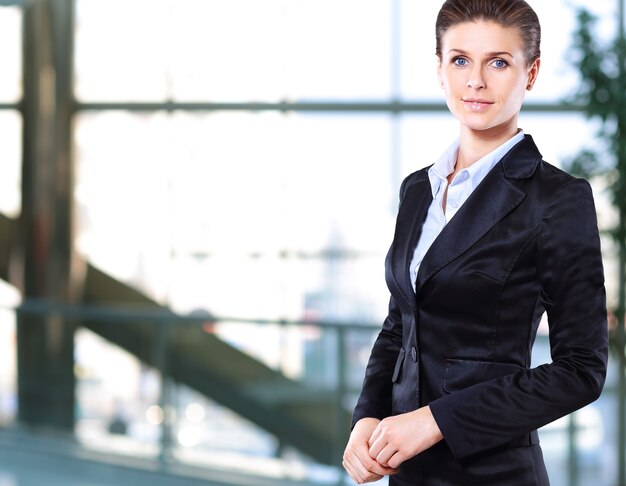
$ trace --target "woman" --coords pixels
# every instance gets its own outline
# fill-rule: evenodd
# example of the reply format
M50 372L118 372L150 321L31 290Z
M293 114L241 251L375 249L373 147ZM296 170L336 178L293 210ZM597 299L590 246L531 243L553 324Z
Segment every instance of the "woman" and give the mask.
M344 466L356 483L370 482L390 474L390 485L549 485L536 429L597 399L604 384L607 356L607 332L604 282L597 223L591 190L587 182L573 177L543 161L531 137L518 129L517 122L525 91L532 89L540 69L540 26L536 14L524 0L446 0L439 13L436 26L438 74L450 111L460 122L460 137L433 166L413 173L402 183L395 235L386 260L386 278L391 294L389 313L372 350L361 393L353 417L353 430L344 454ZM531 349L543 311L548 315L552 363L530 368Z

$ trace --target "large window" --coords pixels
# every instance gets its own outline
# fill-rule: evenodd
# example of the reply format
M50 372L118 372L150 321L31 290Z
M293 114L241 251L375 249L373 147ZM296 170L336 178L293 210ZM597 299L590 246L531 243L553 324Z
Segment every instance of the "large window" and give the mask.
M79 248L92 262L122 279L134 283L162 302L180 309L207 308L222 315L298 317L306 311L307 294L319 293L331 271L333 280L343 274L342 290L354 287L353 268L370 268L371 281L358 280L358 286L343 296L342 309L364 308L348 301L369 300L369 310L361 315L380 319L386 308L381 259L391 238L399 181L410 172L433 162L456 135L456 124L444 108L435 74L434 21L438 5L415 1L140 1L111 2L76 1L76 96L86 109L76 117L77 197L80 210ZM527 103L557 105L576 83L576 74L566 61L574 10L563 2L533 2L544 23L543 63L540 80ZM582 136L568 137L568 144L549 134L541 115L529 115L524 128L539 139L546 158L558 165L576 151L592 132L580 116L552 114L551 122L571 127ZM245 309L237 303L235 287L252 293ZM353 319L352 311L335 310L328 317Z
M21 96L22 91L21 86L21 11L16 7L0 7L0 36L3 48L0 51L0 64L2 65L3 73L0 79L0 103L4 104L17 102Z
M21 205L20 200L21 118L16 107L21 95L21 11L15 7L0 7L0 64L2 68L0 79L0 161L0 217L15 218L19 213ZM19 301L19 293L11 286L0 280L0 426L13 420L16 414L16 365L15 342L15 313L11 310Z
M215 315L240 319L309 319L380 323L385 315L388 296L384 283L383 260L392 236L399 184L408 173L432 163L456 135L457 125L445 109L436 77L434 22L439 3L419 0L76 0L75 94L78 101L74 135L77 173L78 249L92 264L179 312L207 311ZM532 1L543 23L542 68L537 86L530 94L520 125L534 136L546 159L559 166L593 138L595 127L578 114L563 110L562 99L573 91L578 78L571 65L569 47L575 16L571 5L582 4L601 14L605 33L614 27L610 2ZM275 334L248 328L221 326L216 333L274 367L280 359L261 350L275 349ZM581 426L593 436L590 470L614 459L599 452L610 440L611 418L599 419L598 410L612 407L610 394L596 407L580 413ZM545 430L546 454L556 485L566 484L567 427L559 423ZM304 373L305 352L300 353L284 371L297 379ZM600 214L611 214L602 193L598 194ZM296 349L312 336L304 333L289 343ZM369 343L360 343L357 360L362 366ZM548 359L544 342L537 359ZM7 87L7 100L20 96ZM19 133L17 117L12 126Z
M2 161L0 165L0 211L6 215L16 216L19 211L20 205L20 167L21 119L16 108L21 95L21 11L15 7L0 7L0 42L2 46L0 50L0 64L2 68L2 76L0 76L0 132L2 136L0 146L0 157Z

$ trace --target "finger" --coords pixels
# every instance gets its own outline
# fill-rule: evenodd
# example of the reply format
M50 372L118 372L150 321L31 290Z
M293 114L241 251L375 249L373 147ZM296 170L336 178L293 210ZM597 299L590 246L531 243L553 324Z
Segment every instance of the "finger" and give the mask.
M398 450L391 458L389 458L387 462L387 466L396 470L406 459Z
M394 447L389 444L385 444L387 445L379 452L375 458L377 462L381 465L385 467L390 467L389 462L392 456L398 452L398 449Z
M394 473L394 470L379 463L368 456L368 457L364 459L362 463L368 472L377 475L383 476Z
M377 480L386 475L397 473L391 468L386 467L376 462L375 458L371 457L367 441L350 444L344 453L344 460L348 461L352 470L359 479L372 481ZM379 444L383 441L379 440Z
M382 431L381 432L381 428L380 423L379 423L373 432L369 440L368 441L369 446L370 446L379 438Z
M380 436L371 444L368 452L370 457L374 460L378 462L378 457L383 449L388 445L386 439Z
M384 476L393 472L391 468L387 468L377 463L374 459L370 457L368 448L365 445L362 447L355 448L350 451L351 454L348 458L353 465L358 468L361 476L365 477L369 474L373 474L377 476Z
M382 479L383 475L377 474L370 471L358 460L356 456L352 458L352 461L349 457L344 459L344 467L349 474L353 480L359 484L366 482L370 482L375 481Z
M364 482L363 478L361 474L350 459L350 458L344 455L343 466L348 473L352 480L358 484L360 484Z
M385 470L373 460L369 456L367 447L364 443L363 446L357 447L353 447L349 452L347 458L360 478L366 481L371 481L375 477L381 476L385 475Z

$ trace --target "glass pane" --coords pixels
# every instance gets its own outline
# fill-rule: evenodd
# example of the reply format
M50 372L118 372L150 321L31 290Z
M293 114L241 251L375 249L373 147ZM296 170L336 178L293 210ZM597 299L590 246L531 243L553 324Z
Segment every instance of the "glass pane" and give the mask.
M202 312L220 316L252 319L345 320L367 324L380 324L385 315L389 296L384 281L384 252L365 256L308 257L299 254L282 258L278 256L218 255L201 259L190 256L180 256L171 261L172 267L169 294L172 307L183 312ZM245 305L242 305L242 295L245 295ZM388 233L389 242L393 233Z
M274 476L276 467L280 462L277 458L279 447L278 439L252 422L221 406L200 393L183 385L176 385L174 409L176 420L173 425L173 453L176 459L189 464L243 474L263 476L267 475Z
M599 125L586 119L582 114L572 113L557 113L553 114L543 113L521 113L519 125L528 133L532 135L545 160L558 167L564 167L578 152L584 148L602 149L596 135L598 131ZM554 132L556 126L561 136L555 137Z
M575 92L579 78L578 72L573 64L575 58L572 52L573 34L576 27L576 6L583 6L600 17L599 31L600 39L615 31L615 10L617 2L610 1L560 0L548 2L538 0L534 0L529 2L535 10L542 24L541 67L539 77L533 91L528 94L527 100L544 101L562 101L570 96Z
M167 143L170 138L168 119L164 114L134 115L121 112L85 113L77 116L75 136L77 179L75 193L77 209L77 248L87 256L91 262L121 280L134 283L139 280L148 282L146 290L154 298L162 298L167 269L163 263L168 257L170 246L172 219L169 196L169 172L179 157L169 152L171 146Z
M323 456L328 457L327 448L342 449L346 438L339 433L349 419L349 404L360 386L364 366L376 331L340 326L323 329L314 322L304 325L211 322L197 323L169 322L171 327L156 334L158 323L149 318L142 325L145 348L141 359L166 363L165 350L177 350L178 354L167 364L177 381L161 380L159 372L88 330L80 329L76 335L77 417L76 436L87 447L135 456L153 457L157 454L201 466L276 477L304 478L328 484L337 484L338 469L314 463ZM118 311L110 322L97 324L105 332L116 327L134 328L140 318L135 310L125 317ZM295 433L304 434L316 443L308 449L294 441ZM229 363L229 381L220 384L219 376L224 373L224 362ZM286 433L281 423L284 419L290 422L290 432ZM267 410L282 420L267 421ZM152 337L167 339L157 346ZM227 388L226 393L216 392L216 387ZM253 360L241 355L239 350L245 351ZM339 359L344 359L345 368L339 367ZM335 480L327 482L322 479L329 475ZM207 349L213 357L205 359ZM343 357L338 356L341 342ZM317 451L311 459L308 451ZM233 409L224 408L224 401Z
M344 98L357 99L389 96L389 67L390 45L389 4L373 0L272 0L261 2L254 0L207 1L203 0L188 0L175 3L172 44L175 54L171 71L175 98L183 100L230 100L239 101L320 98Z
M0 45L3 47L0 50L0 66L2 66L2 76L0 76L0 102L5 102L9 103L16 102L20 98L22 93L21 78L21 55L22 51L21 32L21 25L22 19L21 10L17 7L0 7Z
M437 14L443 2L426 2L419 0L397 0L399 4L399 20L400 50L399 54L401 62L400 77L400 84L402 97L407 99L432 100L443 100L443 95L436 76L437 60L435 53L435 24Z
M171 7L172 17L168 31L171 59L170 74L172 81L173 97L179 100L214 100L247 101L256 100L277 101L286 95L286 68L284 60L286 46L290 43L286 40L285 21L286 10L283 0L266 0L262 2L255 0L185 0L173 2Z
M18 112L11 110L2 110L0 113L0 133L2 133L2 142L0 145L0 160L2 160L0 167L0 212L10 217L17 217L21 208L21 118Z
M311 98L329 99L334 98L363 99L389 97L391 88L391 3L377 0L292 0L288 2L288 34L286 39L289 97L294 99Z
M76 0L75 69L75 91L77 98L82 99L105 101L152 100L164 99L168 91L166 71L171 45L170 3L166 0L111 0L104 2L85 0Z
M288 234L289 248L312 251L335 247L367 251L386 249L393 222L389 209L389 201L395 197L391 187L391 121L386 115L295 115L290 118L288 140L290 152L284 168L286 181L286 200L288 204L285 215L286 226L292 229ZM390 229L386 234L384 228Z
M266 113L251 115L245 113L150 115L106 112L80 114L76 126L77 166L78 248L96 265L120 279L139 286L155 298L189 310L211 304L209 311L230 316L304 316L306 293L321 291L319 286L333 284L335 272L347 275L371 271L357 265L356 257L376 256L376 267L381 269L371 289L380 289L380 298L370 299L377 310L387 305L382 272L384 256L393 233L392 191L390 172L390 120L385 116L313 116ZM362 301L371 294L366 282L349 278L341 285L361 286L351 292ZM240 306L241 283L252 291L247 306ZM351 317L351 310L335 310L333 316ZM301 272L303 261L314 271ZM345 309L359 308L346 300Z
M275 101L283 99L324 98L376 98L390 96L390 16L388 3L371 0L346 0L338 3L330 0L231 0L227 2L214 0L143 0L100 2L77 0L76 35L76 95L82 100L160 100L171 97L180 100L239 101Z
M4 426L14 421L17 414L17 391L16 387L17 381L16 356L16 317L14 309L20 304L20 296L18 291L12 286L0 280L0 426Z
M129 453L134 456L154 457L158 454L161 435L160 413L161 377L158 371L144 365L134 356L87 329L81 328L76 333L75 342L76 402L76 436L86 447ZM108 322L106 326L124 326L126 322Z
M397 192L404 177L421 168L431 165L442 155L445 150L458 136L459 131L458 122L448 112L435 112L420 114L407 114L402 116L400 120L400 145L399 149L401 156L400 171L399 178L396 182Z

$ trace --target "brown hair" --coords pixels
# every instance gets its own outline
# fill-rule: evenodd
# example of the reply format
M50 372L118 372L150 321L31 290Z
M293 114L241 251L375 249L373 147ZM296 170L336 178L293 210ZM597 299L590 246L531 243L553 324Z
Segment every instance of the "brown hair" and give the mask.
M448 29L460 23L481 21L492 21L504 27L514 27L519 29L524 45L525 57L528 66L540 57L541 30L539 20L534 10L523 0L446 0L439 11L436 22L436 56L442 60L441 45L443 36Z

